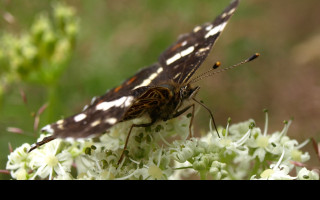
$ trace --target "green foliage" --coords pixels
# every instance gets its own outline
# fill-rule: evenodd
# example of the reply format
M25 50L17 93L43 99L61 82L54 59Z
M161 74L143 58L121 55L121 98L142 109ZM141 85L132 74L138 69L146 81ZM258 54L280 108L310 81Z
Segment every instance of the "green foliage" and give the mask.
M51 12L40 11L42 13L35 13L34 19L27 30L20 30L17 32L2 29L0 33L0 99L1 117L0 132L2 150L4 150L0 157L0 163L5 163L6 158L5 153L7 150L8 141L14 144L19 141L29 139L30 134L26 134L24 138L19 135L8 135L6 129L8 130L8 126L17 126L17 124L22 123L23 133L30 132L26 125L31 120L35 120L34 127L39 125L35 116L35 111L31 110L35 106L39 109L39 103L43 104L47 102L49 106L45 113L45 117L42 116L42 121L51 120L55 115L55 111L59 106L57 98L58 82L61 78L69 64L70 59L74 53L77 37L79 30L79 21L74 8L61 2L56 2L51 4ZM13 103L15 99L19 98L19 94L12 95L12 91L17 92L22 87L37 88L37 86L45 87L42 91L48 95L44 101L39 98L39 102L32 102L31 96L41 97L34 93L22 94L24 99L18 104ZM15 97L13 101L10 97ZM26 96L29 96L28 102ZM5 167L1 164L1 168ZM18 19L16 24L19 24ZM26 108L29 111L25 112Z
M55 3L53 6L53 11L52 18L48 17L48 13L42 13L38 15L31 26L30 30L25 31L19 35L16 35L6 32L1 33L0 42L0 95L4 93L5 87L12 83L20 81L39 84L47 86L53 86L60 77L62 73L67 66L68 61L74 49L76 37L79 27L79 21L75 14L75 10L73 8L61 3Z

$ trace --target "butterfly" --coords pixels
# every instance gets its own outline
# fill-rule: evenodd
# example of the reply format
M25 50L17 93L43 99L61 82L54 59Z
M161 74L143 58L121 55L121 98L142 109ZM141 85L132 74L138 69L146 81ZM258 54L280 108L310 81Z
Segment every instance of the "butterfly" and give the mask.
M194 98L200 88L199 86L192 87L191 78L206 58L215 43L239 4L239 0L233 0L225 10L210 23L206 23L200 26L196 26L191 32L180 35L177 41L170 46L159 56L158 61L148 67L142 69L134 75L126 80L120 85L110 90L102 96L92 99L91 103L84 108L82 112L76 114L43 127L40 131L52 134L45 138L30 149L29 152L38 147L56 138L85 138L101 134L116 124L125 121L137 118L146 115L150 117L150 122L139 124L132 124L126 140L125 150L132 128L137 127L148 127L160 120L166 121L179 116L192 108L192 113L194 113L195 104L184 106L184 102L191 100L203 105L203 104ZM218 67L220 63L216 63L213 68L214 69ZM193 114L189 128L191 129Z

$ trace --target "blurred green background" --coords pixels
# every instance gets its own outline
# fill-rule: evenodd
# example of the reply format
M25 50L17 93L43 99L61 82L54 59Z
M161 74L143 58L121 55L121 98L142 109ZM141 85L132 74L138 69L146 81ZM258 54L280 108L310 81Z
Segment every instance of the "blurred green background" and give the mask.
M229 4L229 0L128 0L84 1L69 0L63 2L75 10L75 18L79 19L75 45L71 47L60 73L57 74L52 84L45 75L40 81L32 81L21 78L2 85L2 92L0 104L0 169L5 169L9 150L8 143L15 148L26 142L31 144L35 142L34 121L38 109L46 103L50 102L40 118L39 127L82 110L83 106L91 101L91 97L103 94L106 90L118 85L142 67L147 66L156 61L160 53L176 40L178 35L192 30L195 26L214 19ZM279 1L263 0L242 0L238 9L205 62L199 72L207 71L216 61L221 61L224 67L237 63L257 52L261 52L261 57L253 62L239 68L222 73L198 82L201 88L197 98L204 100L205 104L212 109L217 124L225 126L229 116L234 124L252 118L256 120L257 126L264 128L264 115L262 111L266 107L269 111L269 132L283 129L283 120L295 117L289 132L289 136L301 142L310 137L320 141L320 67L320 0L283 0ZM0 34L9 33L17 37L29 31L40 13L46 13L50 20L53 21L53 1L35 0L31 1L17 0L0 0ZM195 118L195 127L198 133L208 130L208 113L201 108ZM309 151L311 157L310 166L320 166L311 144L302 150ZM7 127L16 127L24 130L23 134L8 133ZM0 63L0 73L4 73L5 63ZM9 175L0 174L0 179L10 179ZM21 90L26 94L26 103L21 96ZM46 80L50 83L38 83Z

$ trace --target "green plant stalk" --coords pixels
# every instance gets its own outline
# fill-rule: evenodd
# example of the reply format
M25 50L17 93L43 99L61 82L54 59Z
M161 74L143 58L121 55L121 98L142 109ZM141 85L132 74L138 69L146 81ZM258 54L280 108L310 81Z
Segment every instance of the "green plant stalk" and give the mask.
M200 170L202 171L199 171L201 181L202 180L206 180L207 178L207 171L205 170Z

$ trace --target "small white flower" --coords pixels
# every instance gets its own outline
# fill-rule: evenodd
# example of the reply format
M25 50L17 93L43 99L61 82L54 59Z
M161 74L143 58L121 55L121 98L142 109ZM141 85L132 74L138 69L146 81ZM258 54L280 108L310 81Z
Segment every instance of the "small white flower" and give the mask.
M212 175L215 180L220 180L224 178L228 175L228 172L226 170L226 165L227 167L226 163L222 163L217 161L213 161L209 171L211 175Z
M270 135L267 135L268 125L268 113L269 112L265 111L265 126L263 134L262 133L258 131L254 133L255 137L250 138L247 143L250 148L255 148L255 150L253 154L253 157L258 157L258 158L261 163L265 159L265 155L268 153L279 155L281 154L281 148L284 144L289 145L288 141L289 142L293 142L288 140L284 141L283 138L287 136L285 136L292 121L287 122L285 121L283 130L280 132L276 132Z
M55 180L73 180L74 179L70 173L66 172L67 173L62 173L58 174L56 178L53 179Z
M131 176L127 177L129 178L133 176L137 179L150 180L155 180L168 179L168 177L172 175L173 171L169 166L170 162L166 161L170 155L166 155L166 152L164 152L162 146L161 148L154 152L152 154L146 164L143 164L136 161L130 158L130 160L138 165L138 168L133 171ZM117 180L121 179L121 180L126 178L124 177L120 177L122 178L116 178Z
M295 177L293 177L287 174L290 172L290 168L286 165L282 165L281 163L283 159L285 153L285 149L283 147L283 151L281 155L281 156L276 164L271 164L269 169L263 171L260 175L261 178L258 179L263 180L292 180L297 178ZM255 175L251 177L251 180L254 180L256 175Z
M174 160L174 169L173 174L168 177L169 180L181 180L185 179L191 175L191 174L195 174L196 172L192 167L192 165L187 161L183 163L178 162Z
M319 174L316 172L312 170L313 171L310 171L304 167L305 168L303 168L299 171L297 176L298 178L298 180L319 180Z
M155 165L151 165L150 167L149 165L148 172L148 173L152 178L157 179L159 180L163 175L163 173L161 169L157 166Z
M179 161L177 162L183 163L185 162L194 155L194 149L197 147L198 139L194 138L189 139L191 140L179 141L177 140L173 142L172 147L168 148L173 152L171 154L174 160Z
M53 179L54 174L55 175L59 176L71 171L72 159L71 154L66 150L61 151L59 154L58 149L61 143L61 139L56 139L48 143L40 148L36 149L29 154L32 158L30 162L30 168L37 172L35 172L35 173L31 179L35 179L38 175L42 178L49 178L49 180Z
M229 176L234 178L232 179L235 179L240 180L245 178L249 175L248 174L252 169L252 165L254 158L249 154L249 150L245 151L238 151L238 154L234 157L233 161L236 165L233 166L228 168Z
M227 126L226 130L225 135L220 136L220 138L217 136L213 138L213 142L211 142L221 148L225 148L224 155L225 156L228 154L236 153L236 154L244 152L248 152L248 150L247 146L244 145L245 143L249 138L251 134L254 124L254 122L250 122L248 126L248 128L245 134L241 134L242 137L239 139L235 140L234 141L235 137L229 136L229 129L228 129L230 121L229 120ZM243 123L242 123L238 126L241 127L241 130L235 131L235 129L233 130L239 134L244 130L243 125Z
M114 173L109 169L107 170L105 170L101 171L100 175L100 179L103 180L111 180L115 179Z
M25 172L30 169L28 166L28 165L30 161L30 157L28 153L29 148L30 150L30 145L26 143L21 146L17 148L12 152L10 154L8 157L8 161L6 165L6 169L10 171L12 178L19 179L26 179L27 173Z
M17 169L19 170L14 171L13 170L11 174L12 176L12 177L18 180L27 180L29 176L27 171L25 170L27 169L21 168Z
M231 134L229 135L236 138L234 139L239 139L241 137L245 134L246 134L249 129L250 124L255 124L255 121L252 119L251 119L247 120L247 121L234 124L230 125L230 127L228 133L229 134ZM227 122L230 123L230 122L231 121Z
M120 147L120 143L119 139L111 136L112 135L107 134L103 134L100 138L100 143L99 143L100 145L98 146L102 146L106 149L114 151L118 150Z

